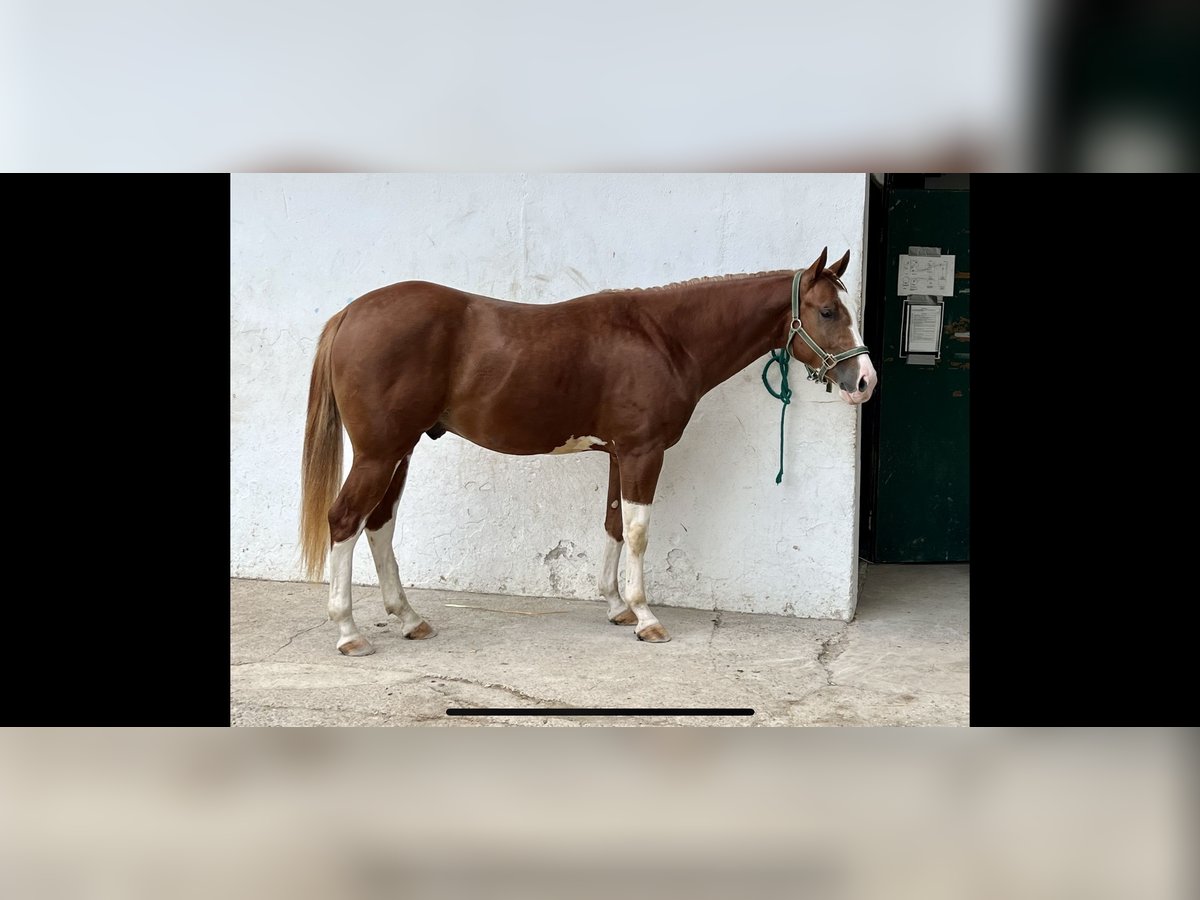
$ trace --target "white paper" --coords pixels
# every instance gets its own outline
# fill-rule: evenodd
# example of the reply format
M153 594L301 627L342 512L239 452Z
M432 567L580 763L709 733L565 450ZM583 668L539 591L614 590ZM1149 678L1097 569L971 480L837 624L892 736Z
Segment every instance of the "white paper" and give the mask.
M938 353L940 349L942 306L938 304L927 305L913 304L909 306L910 314L907 353Z
M931 256L917 256L902 254L899 258L898 295L903 296L915 295L952 296L954 292L954 255Z

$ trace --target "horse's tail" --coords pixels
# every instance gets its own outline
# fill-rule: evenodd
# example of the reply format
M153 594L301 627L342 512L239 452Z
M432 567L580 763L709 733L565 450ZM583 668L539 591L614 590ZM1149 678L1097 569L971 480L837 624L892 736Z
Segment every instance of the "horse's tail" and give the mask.
M329 528L327 516L340 488L342 471L342 422L332 387L331 368L332 343L346 313L344 308L327 322L319 338L311 377L302 462L302 500L300 524L300 545L302 566L307 580L321 580L329 547Z

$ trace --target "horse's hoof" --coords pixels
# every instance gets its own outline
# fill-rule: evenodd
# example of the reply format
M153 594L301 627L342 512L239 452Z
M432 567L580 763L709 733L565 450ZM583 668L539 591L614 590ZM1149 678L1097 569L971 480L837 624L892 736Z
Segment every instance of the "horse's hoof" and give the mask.
M610 622L617 625L632 625L636 624L637 620L636 614L632 610L628 608L609 620Z
M638 640L647 642L658 643L667 642L671 640L670 636L661 624L656 623L637 633Z
M375 648L363 636L357 636L337 645L337 649L344 655L351 656L364 656L369 655L375 652Z
M423 621L408 632L404 633L404 637L411 640L421 640L431 638L436 635L436 632L427 622Z

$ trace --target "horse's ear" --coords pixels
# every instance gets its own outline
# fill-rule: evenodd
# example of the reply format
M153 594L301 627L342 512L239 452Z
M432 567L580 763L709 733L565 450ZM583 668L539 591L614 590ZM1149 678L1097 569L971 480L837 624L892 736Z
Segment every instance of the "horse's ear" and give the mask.
M807 278L810 281L820 275L824 269L826 264L828 248L825 247L816 261L810 266L806 272Z
M833 274L839 278L843 275L847 268L850 257L850 252L848 249L844 256L830 267Z

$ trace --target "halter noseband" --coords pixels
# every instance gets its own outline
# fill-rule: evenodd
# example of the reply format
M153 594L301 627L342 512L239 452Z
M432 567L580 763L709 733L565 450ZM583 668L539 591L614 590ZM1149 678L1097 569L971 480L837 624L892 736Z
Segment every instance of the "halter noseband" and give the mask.
M826 353L804 329L799 316L799 284L805 270L798 270L794 276L791 289L791 306L792 318L790 324L790 330L784 345L784 351L793 358L790 349L792 338L798 334L802 340L821 360L820 369L814 369L805 362L805 367L808 372L808 379L819 384L825 382L827 392L831 392L832 383L826 380L827 373L840 362L858 355L869 353L868 347L860 345L834 355Z

